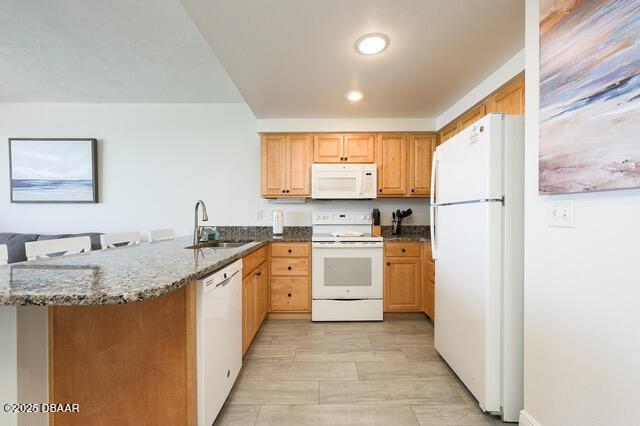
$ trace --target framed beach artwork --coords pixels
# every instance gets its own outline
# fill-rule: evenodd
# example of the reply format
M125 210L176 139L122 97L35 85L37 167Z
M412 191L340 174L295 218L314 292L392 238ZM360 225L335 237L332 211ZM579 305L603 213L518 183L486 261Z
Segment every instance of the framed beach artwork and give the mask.
M540 0L540 103L539 170L539 194L558 194L608 190L640 187L640 0Z
M9 139L10 179L10 194L12 203L98 203L97 163L97 139L17 139Z

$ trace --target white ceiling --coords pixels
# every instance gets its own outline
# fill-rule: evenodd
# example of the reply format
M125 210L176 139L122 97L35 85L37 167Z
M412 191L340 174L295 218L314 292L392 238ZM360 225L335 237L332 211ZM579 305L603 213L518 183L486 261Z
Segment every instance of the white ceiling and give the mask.
M0 5L0 101L55 102L242 102L242 98L179 0L1 0Z
M436 117L524 47L524 1L519 0L242 0L181 0L226 69L242 95L258 118L395 117ZM391 38L390 47L381 54L369 57L358 55L353 48L357 37L370 32L383 32ZM364 91L365 99L356 105L344 101L343 94L351 88Z

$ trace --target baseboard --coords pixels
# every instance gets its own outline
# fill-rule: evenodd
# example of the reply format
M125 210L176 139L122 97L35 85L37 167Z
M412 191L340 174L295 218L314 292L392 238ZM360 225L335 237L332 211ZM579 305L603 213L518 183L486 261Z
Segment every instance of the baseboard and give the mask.
M311 313L270 313L267 315L267 319L274 320L311 320Z
M522 426L541 426L531 415L524 410L523 409L520 413L519 420L519 425Z

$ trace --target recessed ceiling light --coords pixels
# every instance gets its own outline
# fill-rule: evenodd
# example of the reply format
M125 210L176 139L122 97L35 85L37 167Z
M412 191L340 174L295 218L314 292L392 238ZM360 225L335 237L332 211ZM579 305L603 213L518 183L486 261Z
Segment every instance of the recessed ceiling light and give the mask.
M352 90L345 93L345 98L350 101L355 102L360 101L363 97L363 93L357 90Z
M364 35L357 40L355 44L355 48L360 54L367 55L371 55L379 53L386 49L390 42L389 38L385 35L380 33L372 33Z

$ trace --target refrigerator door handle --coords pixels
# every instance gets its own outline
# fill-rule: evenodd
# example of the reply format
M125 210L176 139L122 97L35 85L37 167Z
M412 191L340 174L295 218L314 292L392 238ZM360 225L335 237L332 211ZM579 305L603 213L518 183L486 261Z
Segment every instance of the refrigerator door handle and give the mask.
M432 257L435 261L438 257L437 230L437 206L432 204L430 207L430 213L431 221L430 219L431 243L431 247Z
M437 181L438 161L438 153L437 149L434 153L432 161L431 186L430 203L430 228L432 247L432 257L434 260L438 258L437 239L437 218L436 193L436 189L435 185Z

